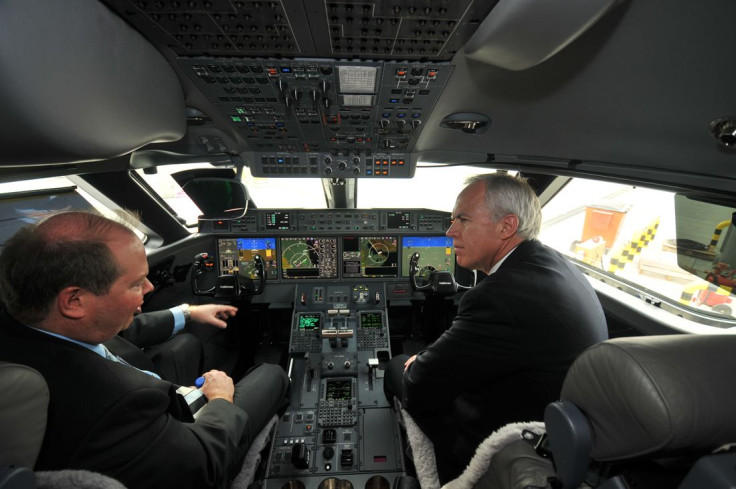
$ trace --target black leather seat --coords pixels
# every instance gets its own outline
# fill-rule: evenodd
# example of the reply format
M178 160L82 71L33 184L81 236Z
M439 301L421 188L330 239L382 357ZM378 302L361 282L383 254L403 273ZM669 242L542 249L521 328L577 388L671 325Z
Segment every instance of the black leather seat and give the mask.
M486 471L470 485L459 479L448 484L444 489L569 489L573 488L628 489L676 488L681 489L731 489L736 487L736 452L729 451L729 445L736 442L736 390L733 385L736 374L736 335L677 335L619 338L606 341L591 347L580 355L569 369L558 401L548 405L543 419L548 441L536 449L528 442L517 438L494 454Z
M732 470L735 454L713 455L719 448L736 441L736 390L733 385L736 372L736 335L670 335L613 339L593 346L579 356L569 370L558 402L550 404L545 413L545 423L557 476L563 488L578 487L596 466L601 487L628 487L635 482L640 487L716 488L736 486L736 471ZM718 473L720 466L729 467L725 473Z
M40 472L33 472L42 444L47 423L47 411L50 399L47 384L40 373L27 366L0 361L0 384L6 392L0 399L0 489L49 489L60 488L91 489L126 489L118 481L98 473L79 470L71 470Z
M33 468L36 462L43 440L47 419L47 410L49 402L49 392L45 380L37 371L27 366L4 362L0 362L0 382L5 392L0 401L0 466L13 466Z

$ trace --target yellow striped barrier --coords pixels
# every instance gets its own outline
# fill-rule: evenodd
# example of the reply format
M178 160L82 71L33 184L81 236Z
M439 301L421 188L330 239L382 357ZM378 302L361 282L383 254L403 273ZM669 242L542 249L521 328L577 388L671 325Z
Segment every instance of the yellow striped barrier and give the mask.
M617 250L612 256L609 262L608 272L614 274L621 271L625 268L626 264L632 262L655 237L659 224L659 217L657 217L646 227L634 233L632 240L627 243Z

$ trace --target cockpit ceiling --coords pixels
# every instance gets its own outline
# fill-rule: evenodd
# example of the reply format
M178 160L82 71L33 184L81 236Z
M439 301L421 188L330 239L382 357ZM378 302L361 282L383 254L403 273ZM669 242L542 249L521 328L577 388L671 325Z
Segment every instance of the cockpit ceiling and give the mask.
M709 179L733 178L733 149L726 149L710 134L709 125L719 118L734 117L732 92L733 64L726 62L735 31L730 27L734 2L718 0L712 8L698 8L684 0L654 0L650 2L597 2L618 7L569 31L569 12L561 6L549 17L533 2L500 2L496 0L379 0L375 1L249 0L101 0L152 42L175 68L184 87L190 122L185 139L158 148L195 155L239 154L257 177L412 177L417 161L522 163L554 171L571 169L616 177L638 171L641 178L689 184L695 172ZM515 71L493 61L467 55L468 40L517 56L531 45L549 54L531 68ZM544 43L546 31L569 35L570 43ZM517 25L506 13L519 5L528 5ZM491 35L499 24L512 33L510 42ZM463 125L479 125L483 121L483 131L463 130ZM455 127L445 123L455 116Z
M307 57L391 60L448 61L469 38L494 5L496 1L464 0L423 0L332 1L286 0L107 0L132 25L156 42L164 44L179 56L270 57Z

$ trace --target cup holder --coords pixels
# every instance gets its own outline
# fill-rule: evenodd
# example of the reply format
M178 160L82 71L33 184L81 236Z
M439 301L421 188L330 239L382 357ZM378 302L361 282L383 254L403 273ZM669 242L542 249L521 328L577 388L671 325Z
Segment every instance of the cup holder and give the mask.
M298 480L291 480L284 483L281 487L281 489L305 489L305 487L304 483Z
M353 489L353 484L348 480L331 477L325 479L319 484L318 489Z
M375 475L366 481L365 488L363 489L390 489L390 484L388 480L384 477L379 475Z

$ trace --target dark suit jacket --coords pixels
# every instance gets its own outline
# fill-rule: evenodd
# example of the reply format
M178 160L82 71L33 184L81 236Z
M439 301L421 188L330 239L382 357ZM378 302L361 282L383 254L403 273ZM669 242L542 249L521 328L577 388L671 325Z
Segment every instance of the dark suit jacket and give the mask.
M110 361L83 347L29 328L2 312L0 316L0 360L24 364L36 369L45 377L50 389L50 400L48 426L36 469L45 470L72 468L94 470L114 477L131 489L141 489L225 487L240 467L244 453L240 445L248 418L243 410L224 400L214 400L201 409L197 422L192 422L187 410L183 409L172 383L159 380L128 366Z
M150 371L156 372L155 365L148 356L144 354L143 349L155 345L163 344L170 339L174 326L174 316L168 309L159 311L149 312L136 315L131 325L116 336L105 342L105 346L110 350L138 368Z
M171 337L174 326L174 316L168 309L158 311L142 313L135 316L133 321L130 326L119 334L128 341L141 348L163 343Z
M434 343L419 355L404 375L404 405L418 420L434 411L442 424L424 431L435 431L434 443L448 443L454 450L471 455L480 442L498 428L510 422L542 420L545 405L558 398L566 371L578 354L588 347L607 338L607 328L602 308L593 289L584 277L567 259L538 241L527 241L520 244L499 269L464 294L451 327Z

